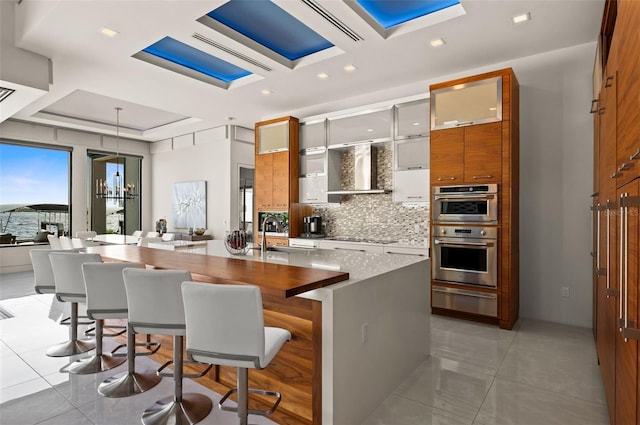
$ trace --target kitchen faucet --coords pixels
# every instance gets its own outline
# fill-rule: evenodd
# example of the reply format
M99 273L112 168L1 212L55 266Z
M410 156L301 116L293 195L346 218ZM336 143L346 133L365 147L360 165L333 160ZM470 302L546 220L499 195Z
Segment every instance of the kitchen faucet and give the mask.
M272 221L276 222L276 228L278 232L282 232L282 228L280 223L277 218L273 215L267 215L264 219L262 223L262 238L260 246L261 248L262 253L264 256L267 250L266 230L266 226L267 222Z

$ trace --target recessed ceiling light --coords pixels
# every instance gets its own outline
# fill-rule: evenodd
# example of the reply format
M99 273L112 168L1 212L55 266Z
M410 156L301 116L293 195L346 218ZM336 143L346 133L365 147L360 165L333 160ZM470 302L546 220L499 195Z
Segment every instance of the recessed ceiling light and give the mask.
M112 38L117 36L120 33L116 31L106 27L102 27L99 31L100 33L104 35Z
M344 70L348 72L351 72L356 70L357 68L356 66L352 65L348 65L344 67Z
M520 23L531 20L531 16L530 12L527 12L527 13L519 15L512 17L512 22L515 24Z
M272 94L272 91L267 89L264 89L260 92L264 95L268 95Z
M419 122L415 122L411 125L417 126L421 124Z
M373 129L367 129L368 132L373 132Z
M442 38L437 38L439 39L432 40L430 43L432 47L438 47L443 45L446 44L445 40Z
M329 78L329 74L325 73L320 73L316 76L318 76L318 78L323 79Z
M495 107L490 107L489 110L491 111L495 111L498 109Z

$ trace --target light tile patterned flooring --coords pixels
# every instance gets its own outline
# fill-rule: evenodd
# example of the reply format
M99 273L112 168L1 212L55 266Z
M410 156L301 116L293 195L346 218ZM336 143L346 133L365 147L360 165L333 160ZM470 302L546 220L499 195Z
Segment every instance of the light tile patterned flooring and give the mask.
M608 423L607 410L591 330L538 321L521 319L513 331L507 331L491 326L432 316L432 356L417 368L370 416L363 425L383 424L390 425L554 425L604 425ZM132 397L113 399L98 396L96 388L105 378L124 370L125 365L97 375L69 375L58 370L70 362L69 358L50 358L44 355L45 348L68 338L67 328L56 324L54 320L61 312L52 307L52 296L32 293L32 272L0 275L0 306L13 314L14 318L0 320L0 424L5 425L33 424L60 425L139 425L141 412L156 400L172 393L172 383L168 378L148 392ZM215 410L201 424L236 424L236 419L233 413ZM202 392L218 402L220 396L190 380L185 380L185 392ZM157 368L156 363L140 357L139 368ZM256 424L274 423L262 417L250 416L250 422Z

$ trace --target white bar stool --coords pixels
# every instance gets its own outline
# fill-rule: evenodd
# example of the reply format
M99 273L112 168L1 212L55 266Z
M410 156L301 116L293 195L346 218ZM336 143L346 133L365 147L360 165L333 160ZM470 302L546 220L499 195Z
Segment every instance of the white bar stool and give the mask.
M198 375L183 375L183 339L185 332L184 306L182 301L181 282L191 280L189 271L169 270L150 270L124 269L123 274L127 296L130 325L136 333L148 333L173 336L173 360L164 364L157 372L161 376L174 376L174 394L157 401L143 412L142 421L144 425L177 424L185 425L197 423L206 417L212 409L212 401L202 394L190 393L183 394L182 385L183 376L196 377L204 375L209 369ZM173 362L173 374L166 373L162 370Z
M220 401L219 409L238 412L239 425L248 425L248 414L267 415L274 412L281 400L281 394L274 391L248 389L248 368L262 369L266 368L285 342L291 339L291 333L284 329L264 326L263 308L260 290L256 285L229 285L192 282L183 282L182 289L186 321L187 355L196 362L238 367L237 387L226 393ZM248 408L248 393L253 393L277 397L275 402L269 410L254 410ZM237 408L223 406L224 402L236 391L238 395Z
M79 252L79 250L72 251L59 249L60 250L48 249L33 249L29 252L34 274L34 289L37 294L55 294L55 282L51 265L49 254L53 252Z
M71 252L51 252L49 256L54 277L56 292L56 297L59 301L71 303L70 336L69 340L50 348L46 351L46 355L52 357L61 357L84 353L96 347L92 340L78 340L77 336L78 328L78 303L86 303L86 295L81 265L86 262L101 262L101 256L98 254L94 254Z
M126 294L122 272L123 268L145 268L142 263L84 263L82 267L87 293L87 312L90 317L106 319L128 319L128 310ZM141 393L160 383L161 378L151 369L141 373L135 371L135 358L138 354L135 350L136 345L134 332L127 325L127 371L109 378L102 382L97 389L102 396L117 398ZM96 356L73 364L69 369L97 368L98 362L97 357L99 350L97 345L96 350ZM149 355L155 353L159 347L155 349L143 355ZM113 349L112 354L116 352L122 345ZM139 344L147 346L149 344ZM83 366L84 362L88 366Z
M127 319L127 312L126 295L122 278L122 269L126 267L144 267L144 265L136 263L82 263L82 271L86 294L87 317L95 321L95 330L96 346L94 355L77 361L68 366L68 372L78 374L91 374L109 370L123 363L125 359L120 356L115 357L111 354L107 355L103 353L104 319ZM109 336L120 335L124 332L120 332Z

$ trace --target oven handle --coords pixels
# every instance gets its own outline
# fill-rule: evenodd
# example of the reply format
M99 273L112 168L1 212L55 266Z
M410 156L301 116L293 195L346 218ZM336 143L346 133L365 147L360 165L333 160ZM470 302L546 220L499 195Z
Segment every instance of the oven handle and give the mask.
M480 194L471 196L467 195L452 195L446 194L448 195L434 195L434 200L446 200L450 199L454 200L458 200L462 199L467 200L490 200L495 198L495 194L488 194L484 195Z
M443 241L438 239L434 239L434 245L451 246L464 247L468 246L485 247L493 247L495 243L491 242L482 243L462 242L451 242Z
M451 288L446 289L441 289L438 287L432 287L432 292L438 292L442 293L459 295L473 297L477 298L492 299L492 300L497 298L497 295L494 294L480 295L477 293L471 293L464 291L458 290Z

